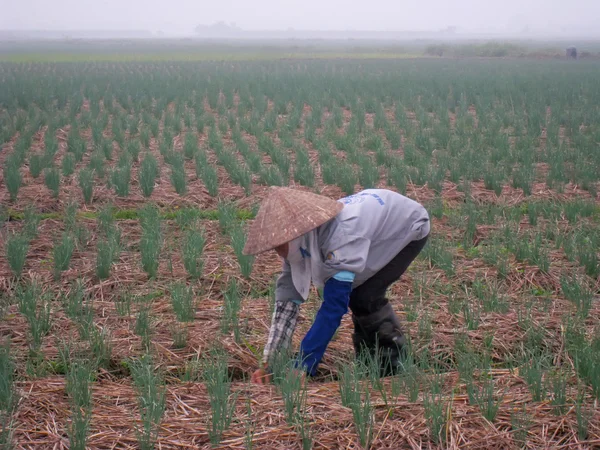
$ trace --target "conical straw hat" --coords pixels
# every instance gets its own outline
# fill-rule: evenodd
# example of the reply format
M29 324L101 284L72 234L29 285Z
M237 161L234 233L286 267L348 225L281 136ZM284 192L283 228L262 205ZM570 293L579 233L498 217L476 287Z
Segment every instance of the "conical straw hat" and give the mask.
M343 203L310 192L281 187L271 187L268 196L263 201L256 217L250 228L246 244L243 253L249 255L255 255L266 251L288 242L316 228L336 216L344 207Z

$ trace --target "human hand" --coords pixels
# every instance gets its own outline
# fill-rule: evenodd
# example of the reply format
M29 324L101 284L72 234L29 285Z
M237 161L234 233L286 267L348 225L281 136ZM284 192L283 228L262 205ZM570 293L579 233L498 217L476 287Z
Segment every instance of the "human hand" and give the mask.
M263 367L259 368L255 371L253 373L251 377L251 381L256 384L265 385L271 383L272 379L272 374L267 371L266 363Z

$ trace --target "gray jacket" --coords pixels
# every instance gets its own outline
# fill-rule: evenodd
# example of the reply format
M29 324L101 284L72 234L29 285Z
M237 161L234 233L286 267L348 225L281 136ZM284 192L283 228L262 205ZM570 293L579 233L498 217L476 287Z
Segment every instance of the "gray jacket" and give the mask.
M310 258L320 258L322 270L320 278L325 280L341 272L350 272L354 275L353 288L361 285L386 265L411 241L423 239L430 231L429 215L423 206L417 202L395 192L381 189L369 189L339 200L345 205L342 211L333 219L317 228L317 239L320 255L311 254ZM281 302L290 301L301 302L302 298L293 285L289 264L284 261L282 273L276 283L276 301Z

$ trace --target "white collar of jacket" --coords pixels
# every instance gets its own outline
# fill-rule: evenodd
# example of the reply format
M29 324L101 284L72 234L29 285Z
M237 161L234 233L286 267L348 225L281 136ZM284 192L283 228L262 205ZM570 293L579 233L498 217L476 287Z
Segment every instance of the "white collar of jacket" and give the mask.
M321 255L321 251L318 244L318 239L317 228L307 233L296 240L290 243L290 250L294 253L289 255L288 262L290 266L293 284L298 293L302 296L303 300L307 300L310 290L311 282L315 284L318 288L323 288L325 280L323 278L325 273L323 269L323 263Z

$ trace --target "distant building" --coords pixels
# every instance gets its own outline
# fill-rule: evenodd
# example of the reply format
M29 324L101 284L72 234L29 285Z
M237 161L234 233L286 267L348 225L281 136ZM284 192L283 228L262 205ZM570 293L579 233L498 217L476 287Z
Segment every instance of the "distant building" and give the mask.
M577 59L577 49L574 47L570 47L566 49L566 54L567 58L572 59Z

